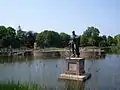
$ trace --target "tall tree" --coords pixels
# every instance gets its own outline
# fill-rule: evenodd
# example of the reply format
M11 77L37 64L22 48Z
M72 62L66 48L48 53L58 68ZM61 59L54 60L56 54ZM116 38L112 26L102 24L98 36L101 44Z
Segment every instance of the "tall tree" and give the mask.
M7 41L6 43L7 37L7 31L6 27L2 26L0 26L0 47L2 48L7 46Z
M100 36L98 40L99 40L99 46L103 47L107 46L107 39L106 35L102 35L104 36Z
M61 47L67 47L70 39L70 35L67 34L63 32L61 32L60 35L61 43Z
M108 36L107 40L108 46L110 46L114 44L113 37L112 36Z
M37 33L31 32L33 31L28 31L27 33L27 37L26 41L27 47L32 48L34 47L34 41L35 43Z
M116 44L116 45L120 46L120 34L119 34L114 37L114 41Z
M7 41L8 45L13 47L15 44L16 34L16 30L14 28L10 27L8 27L7 30Z
M60 47L60 36L57 32L53 31L50 31L46 30L38 34L36 39L38 46L43 47Z
M19 29L17 31L17 36L16 37L19 41L20 46L25 46L27 36L27 32L23 31L20 27L19 25Z
M86 36L82 35L81 34L80 42L80 46L87 46L88 44L88 38Z
M84 32L81 38L82 38L83 41L82 42L83 44L87 42L88 45L92 45L93 47L93 45L98 46L99 41L98 40L99 38L99 34L100 32L97 28L93 27L89 27L85 30L87 31L84 31Z

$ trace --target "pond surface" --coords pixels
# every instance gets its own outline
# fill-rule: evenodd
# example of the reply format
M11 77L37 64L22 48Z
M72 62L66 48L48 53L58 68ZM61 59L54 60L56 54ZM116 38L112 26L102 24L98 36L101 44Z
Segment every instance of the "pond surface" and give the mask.
M85 69L87 72L91 72L92 75L91 78L84 83L68 81L64 81L58 80L59 75L65 71L65 67L66 63L64 59L43 59L32 57L28 57L10 58L0 58L0 82L4 82L11 81L18 82L18 81L22 83L26 82L30 83L33 82L39 84L44 88L46 88L49 90L73 90L73 88L78 88L82 90L120 90L120 55L106 55L106 57L101 59L85 60ZM7 62L4 62L5 61Z

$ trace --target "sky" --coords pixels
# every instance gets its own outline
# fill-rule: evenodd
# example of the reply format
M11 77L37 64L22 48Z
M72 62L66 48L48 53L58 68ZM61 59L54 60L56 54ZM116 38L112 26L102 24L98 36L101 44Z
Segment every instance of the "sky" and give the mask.
M76 34L79 35L83 34L87 27L93 26L99 29L101 35L111 35L113 36L117 34L120 34L120 0L1 0L0 3L0 25L2 25L7 26L5 27L11 26L16 29L20 25L23 30L28 31L42 32L44 30L53 30L60 33L60 32L64 32L68 34L71 34L72 31L75 30Z

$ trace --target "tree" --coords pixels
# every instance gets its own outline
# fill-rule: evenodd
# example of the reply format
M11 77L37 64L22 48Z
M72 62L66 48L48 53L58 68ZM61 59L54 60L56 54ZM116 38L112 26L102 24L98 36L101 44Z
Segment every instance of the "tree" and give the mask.
M25 46L27 35L27 34L24 30L23 32L19 26L19 30L17 30L17 36L16 37L19 41L20 46Z
M104 36L100 36L98 40L99 40L99 46L103 47L107 46L107 39L106 35L102 35Z
M88 45L88 38L86 36L82 35L80 38L80 46L84 46Z
M27 34L26 42L26 46L29 48L33 48L34 46L34 41L35 43L37 33L31 32L33 31L28 31Z
M119 46L120 46L120 34L119 34L115 36L114 39L114 43Z
M2 26L0 26L0 47L2 48L6 46L6 41L7 31L6 27Z
M98 40L99 36L99 32L100 33L98 29L94 27L89 27L85 30L87 31L84 31L84 32L81 38L82 38L81 41L82 39L82 44L85 44L83 43L90 45L94 46L92 45L98 46L99 42Z
M61 32L60 35L61 43L61 47L67 47L70 40L70 35L67 34L63 32Z
M108 46L114 45L113 44L113 37L112 36L108 36L107 40Z
M14 28L10 27L7 28L3 26L0 26L0 43L1 43L0 47L5 48L9 48L11 45L14 49L13 45L15 44L14 40L15 42L16 33Z
M43 48L44 47L60 47L60 36L57 32L53 31L50 31L46 30L42 32L37 35L36 39L37 45Z
M10 27L8 27L7 30L7 42L9 47L11 44L12 48L15 44L16 34L16 30L14 28Z

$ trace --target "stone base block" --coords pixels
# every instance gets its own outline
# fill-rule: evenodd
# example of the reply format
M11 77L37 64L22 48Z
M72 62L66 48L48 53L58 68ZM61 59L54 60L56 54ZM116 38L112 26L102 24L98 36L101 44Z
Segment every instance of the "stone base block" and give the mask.
M75 80L84 81L90 78L91 77L91 73L86 73L83 75L76 75L68 74L62 73L64 74L60 74L59 79L64 80Z

